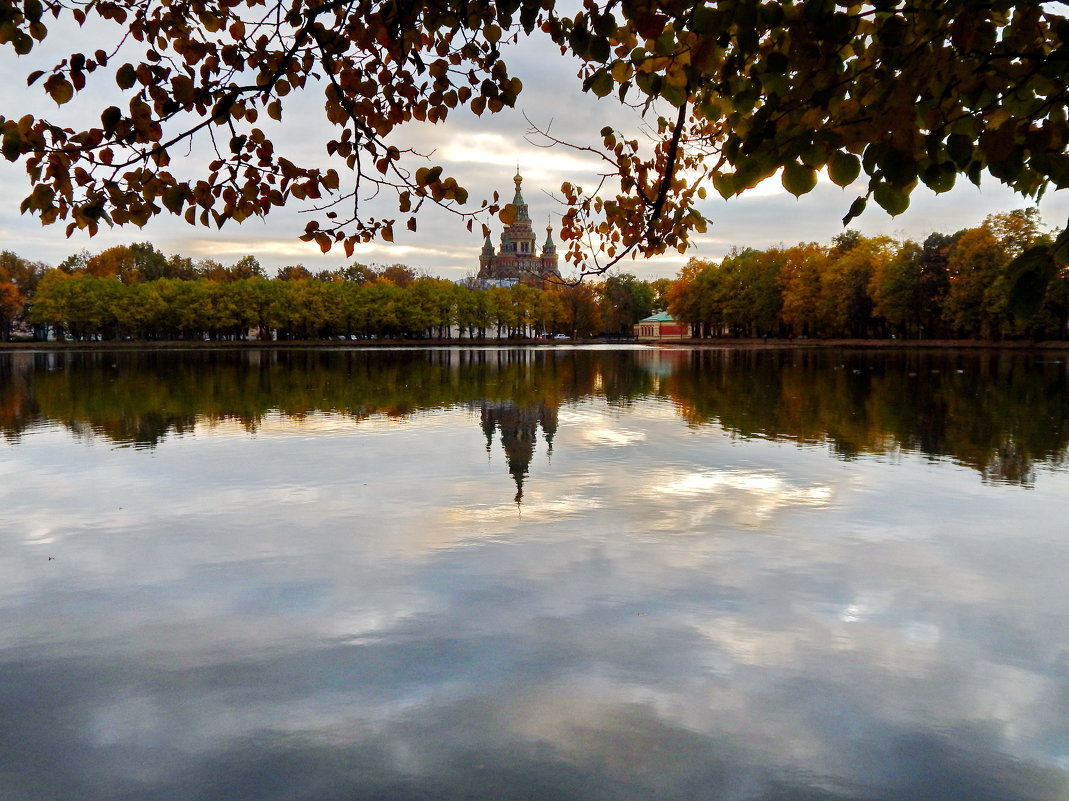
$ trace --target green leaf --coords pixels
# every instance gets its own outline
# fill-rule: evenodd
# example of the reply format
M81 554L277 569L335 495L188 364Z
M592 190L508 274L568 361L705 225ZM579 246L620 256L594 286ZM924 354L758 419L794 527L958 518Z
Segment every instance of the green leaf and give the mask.
M596 96L600 98L607 96L613 90L614 82L608 70L603 68L594 73L589 82L589 90Z
M21 139L17 138L17 133L14 135L4 135L2 142L2 147L0 150L8 161L15 161L22 155L22 144Z
M712 34L718 30L719 16L717 12L712 8L705 4L699 4L694 11L691 24L691 28L694 32L705 35Z
M784 166L781 179L781 183L786 190L797 197L807 193L815 187L817 180L817 170L797 162L791 162Z
M897 188L905 187L915 182L917 178L917 163L911 155L892 148L881 160L880 165L887 180Z
M957 170L954 164L949 162L931 165L921 174L921 180L931 189L935 192L940 193L946 192L953 188L956 180Z
M732 174L718 173L714 173L712 180L714 187L721 196L725 199L732 197L735 193L735 176Z
M873 193L873 197L880 206L892 216L896 216L907 210L909 205L909 193L885 183L881 183L875 189Z
M661 97L677 108L683 106L687 101L687 93L683 88L673 86L665 82L660 90Z
M611 57L611 47L608 39L602 36L592 36L589 43L588 55L591 60L601 63L607 62Z
M864 211L867 205L867 197L858 197L853 202L848 212L844 217L842 221L844 226L849 224L854 219L861 215Z
M841 187L847 187L856 180L861 171L861 161L856 155L839 151L831 153L828 164L828 173L833 183Z
M32 22L37 22L41 20L43 13L43 6L40 0L25 0L24 5L24 13L27 19Z
M959 168L964 168L973 160L974 146L973 140L968 136L961 134L953 134L948 137L946 147L948 155Z
M115 131L118 124L122 118L122 112L118 107L110 106L101 113L101 122L105 132L109 134Z
M74 87L70 82L63 78L56 79L56 75L53 78L46 82L45 87L48 91L51 97L58 105L62 105L68 102L73 98L74 92Z

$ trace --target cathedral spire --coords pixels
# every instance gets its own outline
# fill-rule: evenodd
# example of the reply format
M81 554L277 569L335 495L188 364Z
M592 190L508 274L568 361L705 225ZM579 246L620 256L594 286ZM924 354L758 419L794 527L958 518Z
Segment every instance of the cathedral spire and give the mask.
M546 247L539 253L538 232L533 226L527 203L522 192L523 177L518 166L513 178L515 190L511 206L515 209L515 217L505 225L501 233L499 248L495 249L489 239L484 240L480 255L478 279L484 282L507 282L509 286L524 278L544 278L548 275L559 276L556 248L551 229L547 228Z
M517 166L517 172L513 179L515 184L515 193L513 203L517 210L517 220L529 220L528 207L522 195L521 188L523 179Z
M556 255L555 243L552 234L553 230L548 217L547 217L547 225L546 229L547 235L543 248L543 256L546 257Z

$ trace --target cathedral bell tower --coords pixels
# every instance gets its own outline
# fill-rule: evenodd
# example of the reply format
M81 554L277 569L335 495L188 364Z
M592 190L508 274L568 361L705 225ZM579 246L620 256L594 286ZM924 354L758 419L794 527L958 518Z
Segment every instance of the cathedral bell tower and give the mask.
M528 206L522 194L522 177L518 169L514 177L515 191L512 203L516 210L515 220L505 227L500 237L500 248L496 253L489 237L485 239L480 256L480 266L478 278L485 283L514 283L525 277L543 278L550 275L559 277L556 249L552 237L552 228L547 226L547 239L541 255L537 249L537 238L532 225Z

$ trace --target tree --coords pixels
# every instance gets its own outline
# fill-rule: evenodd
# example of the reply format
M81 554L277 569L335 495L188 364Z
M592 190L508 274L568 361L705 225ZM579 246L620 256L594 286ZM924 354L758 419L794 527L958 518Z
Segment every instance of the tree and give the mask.
M543 33L568 57L577 57L583 89L598 98L614 97L648 114L650 143L606 127L599 142L571 143L602 158L611 181L589 190L566 183L562 237L568 259L584 268L603 269L585 245L591 235L609 260L686 249L691 235L707 226L694 204L706 195L706 178L727 198L779 172L785 188L797 195L811 191L821 168L841 187L865 175L864 189L845 215L852 220L871 199L893 216L905 209L918 182L943 193L962 175L977 184L985 172L1027 197L1069 185L1065 55L1069 22L1042 0L956 0L842 5L822 0L791 2L660 0L558 6L551 0L506 0L475 4L462 0L404 4L375 0L235 0L207 2L0 0L0 43L28 54L56 28L62 36L74 26L91 26L97 51L72 53L26 78L59 105L75 104L92 123L80 129L18 110L0 118L3 156L24 163L34 187L22 206L46 222L95 231L101 223L141 224L157 213L179 214L193 225L217 226L262 215L290 202L322 203L328 216L309 222L303 238L352 253L356 244L378 237L391 241L397 216L373 217L359 202L374 190L390 193L412 229L421 205L432 201L458 213L472 226L472 214L499 212L506 222L515 209L488 200L469 212L467 190L440 167L391 142L404 124L444 121L459 106L481 115L514 106L523 87L507 67L508 43ZM291 97L319 86L324 94L329 167L274 147L272 125L289 119ZM1069 233L1040 254L1021 253L1016 281L1045 283L1069 250ZM173 155L184 155L196 139L215 152L190 175L170 169ZM122 93L115 105L92 107L104 86Z
M832 250L821 280L822 301L826 317L834 335L860 338L871 334L873 303L869 291L870 280L873 273L894 256L894 243L887 237L862 237L858 236L845 243L836 243Z
M0 342L9 340L12 325L22 317L26 306L31 300L38 284L46 268L43 264L30 262L9 251L1 251L0 256Z
M720 264L723 286L721 293L721 312L725 325L733 334L747 336L765 335L777 329L783 301L779 280L779 273L786 256L778 249L764 250L746 249L741 251L734 251Z
M667 309L673 317L690 325L693 335L698 336L705 321L697 289L699 276L712 265L692 257L682 269L677 279L667 292Z
M829 258L827 249L815 243L801 243L784 251L785 260L779 273L779 280L783 293L781 317L795 335L812 336L823 332L829 322L822 308L823 278Z
M652 313L654 302L654 292L648 283L641 281L631 274L625 273L618 275L610 275L604 282L601 289L603 303L602 316L607 330L613 333L631 335L635 324Z
M992 338L1000 334L1001 315L1005 310L1005 298L997 299L992 296L992 290L1009 259L1004 249L992 231L986 225L962 232L947 255L949 287L944 309L944 317L960 336Z
M555 323L558 332L565 331L573 338L590 337L602 330L602 320L594 289L587 284L559 286L556 290L560 303L559 309L561 316Z
M17 288L12 282L4 280L0 273L0 341L7 341L10 337L11 326L18 314L22 311L23 303Z
M868 283L868 293L872 300L874 315L884 320L898 336L905 338L918 336L922 326L923 306L922 284L920 276L922 250L915 242L907 241L900 246L892 258L878 260L873 264Z
M84 266L84 271L90 275L100 278L115 276L126 284L155 280L164 277L168 277L168 262L165 256L149 242L114 246L88 258Z
M308 280L314 277L312 273L302 265L298 264L284 267L279 269L277 276L278 280L291 281L289 280L298 281Z

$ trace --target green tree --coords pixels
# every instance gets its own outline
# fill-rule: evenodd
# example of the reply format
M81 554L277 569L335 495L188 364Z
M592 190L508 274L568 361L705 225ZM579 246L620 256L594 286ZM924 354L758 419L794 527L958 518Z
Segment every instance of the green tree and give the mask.
M167 310L167 306L159 292L158 281L122 286L112 306L120 337L142 340L155 337Z
M632 335L634 324L651 314L654 306L654 292L649 284L627 273L611 275L606 278L601 287L602 305L602 314L606 331L618 334Z
M653 306L654 310L666 310L668 307L668 294L674 281L669 278L660 278L649 282L649 285L654 294Z
M744 336L758 336L765 335L778 331L783 300L779 279L779 273L785 258L782 250L774 248L762 251L752 249L734 250L720 264L720 280L722 284L719 300L720 314L726 327L731 333Z
M921 280L922 250L915 242L907 241L900 246L893 258L880 260L873 266L868 285L868 291L873 303L873 314L887 322L894 334L902 338L919 337L923 318L923 289Z

